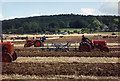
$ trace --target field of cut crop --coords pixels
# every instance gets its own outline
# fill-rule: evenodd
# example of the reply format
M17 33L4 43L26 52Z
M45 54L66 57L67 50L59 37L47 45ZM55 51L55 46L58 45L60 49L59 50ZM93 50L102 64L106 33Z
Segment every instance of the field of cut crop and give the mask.
M16 60L11 63L2 63L2 81L11 81L16 80L21 81L19 80L28 81L33 80L37 81L41 80L48 81L48 79L51 81L75 81L72 79L76 79L76 81L92 81L90 80L99 81L97 80L106 81L119 81L118 78L120 77L119 73L120 73L119 67L120 65L120 61L119 57L120 57L119 53L120 53L119 37L117 38L103 38L100 35L99 40L105 40L107 41L108 47L110 50L111 51L107 53L105 52L100 52L100 50L98 48L97 50L93 50L90 52L79 52L78 50L78 46L80 45L76 45L77 49L77 51L75 51L75 45L72 45L71 46L69 51L60 51L62 50L56 51L52 50L52 51L47 50L43 50L39 47L33 47L35 46L25 48L23 47L25 42L25 40L20 40L18 41L14 40L13 42L15 46L15 50L18 55L18 56L17 60ZM47 39L45 43L46 44L47 43L51 44L51 41L55 43L64 43L64 44L71 41L72 43L73 44L76 42L79 44L81 41L81 36L63 36L62 38L60 37L55 38L57 39ZM94 35L88 35L87 37L93 40L98 40L98 36ZM57 37L55 36L53 36L53 38Z
M81 42L81 37L82 39L81 35L79 36L70 36L72 35L68 36L63 35L61 39L61 36L48 36L46 37L50 37L54 39L49 39L44 42L49 43L54 42L57 43L66 43L71 41L73 43L77 42ZM103 36L108 36L106 35L101 35L100 37L99 35L99 40L106 40L108 44L109 43L117 43L120 41L118 40L120 37L119 35L117 38L103 38ZM89 36L85 36L92 40L93 39L94 40L98 40L98 36L96 35L87 35ZM25 42L25 40L20 40L22 41L11 41L14 42L16 44L24 44Z

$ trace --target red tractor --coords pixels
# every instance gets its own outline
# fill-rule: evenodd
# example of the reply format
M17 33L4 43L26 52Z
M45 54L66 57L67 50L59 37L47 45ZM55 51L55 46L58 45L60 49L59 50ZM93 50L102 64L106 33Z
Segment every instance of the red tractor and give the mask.
M41 41L41 37L39 40L32 38L33 39L28 39L28 37L26 37L26 44L25 42L24 47L29 47L33 45L35 46L33 47L39 47L44 46L43 42Z
M17 55L15 51L14 50L14 44L10 42L3 42L1 43L0 44L0 48L1 46L0 52L2 55L1 54L2 58L2 60L1 58L2 62L11 62L17 59Z
M81 42L79 46L79 51L82 52L89 52L93 49L100 49L101 52L109 52L109 48L107 46L107 42L103 40L90 40L92 41Z

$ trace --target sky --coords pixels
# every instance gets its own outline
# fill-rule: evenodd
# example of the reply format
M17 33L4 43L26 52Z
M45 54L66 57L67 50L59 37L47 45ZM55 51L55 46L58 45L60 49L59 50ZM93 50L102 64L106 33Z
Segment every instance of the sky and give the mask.
M120 0L96 0L98 1L92 0L44 0L44 3L43 0L33 0L35 1L31 0L0 0L0 20L5 20L17 18L31 17L34 16L51 15L66 14L72 14L70 13L74 14L87 15L118 15L118 1Z

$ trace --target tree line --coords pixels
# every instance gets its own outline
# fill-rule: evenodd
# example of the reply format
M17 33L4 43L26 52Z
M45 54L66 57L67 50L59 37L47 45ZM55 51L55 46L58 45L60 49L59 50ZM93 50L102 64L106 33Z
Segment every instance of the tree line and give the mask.
M7 20L3 20L2 23L2 27L3 33L16 33L20 34L29 33L46 33L51 32L55 33L56 32L60 32L60 29L63 28L78 28L82 29L82 31L88 32L92 32L109 31L118 31L119 16L100 16L84 15L67 14L62 14L58 15L54 15L44 16L39 16L23 18L18 18Z

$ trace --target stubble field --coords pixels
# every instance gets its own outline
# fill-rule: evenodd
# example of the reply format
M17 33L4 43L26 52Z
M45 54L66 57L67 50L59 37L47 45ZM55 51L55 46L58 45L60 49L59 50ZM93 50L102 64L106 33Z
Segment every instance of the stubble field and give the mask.
M15 48L17 55L18 53L18 58L17 60L12 62L13 63L3 63L2 66L2 79L7 80L9 81L10 79L14 80L17 79L21 79L25 80L30 79L68 79L86 79L84 80L90 79L97 80L106 79L117 80L119 77L119 64L120 66L119 60L120 54L119 56L120 51L119 46L119 38L102 38L102 36L100 36L99 39L102 40L106 40L110 49L110 52L108 53L100 52L100 50L93 50L90 52L82 52L76 51L74 50L75 46L71 46L70 51L65 52L61 51L52 51L44 50L44 51L39 47L33 47L24 48L23 46L25 42L25 40L17 41L13 41L13 43L15 44ZM51 41L55 43L66 43L71 41L74 45L75 42L80 43L81 41L81 36L64 36L61 38L57 37L56 39L49 39L44 43L48 43L51 44ZM98 36L92 35L86 36L91 39L96 40L98 39ZM78 49L78 44L77 46L77 51ZM85 77L80 77L83 76Z

